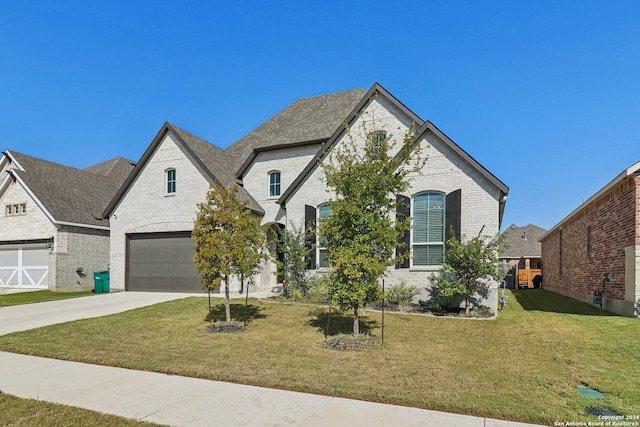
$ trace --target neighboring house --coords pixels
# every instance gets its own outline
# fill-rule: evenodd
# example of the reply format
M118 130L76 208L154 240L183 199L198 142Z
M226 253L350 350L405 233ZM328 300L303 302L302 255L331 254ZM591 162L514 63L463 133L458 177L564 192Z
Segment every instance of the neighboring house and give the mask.
M133 168L133 162L119 158L82 170L54 163L11 151L5 151L0 159L0 204L4 212L0 216L0 289L6 287L61 290L77 290L93 288L93 272L106 270L109 265L109 221L101 218L102 212Z
M589 303L602 304L602 308L626 316L634 316L634 304L640 297L640 161L624 171L541 237L544 284L545 288Z
M348 138L345 128L346 123L355 139L362 141L364 132L377 132L401 142L406 130L413 126L418 131L414 146L420 145L427 162L421 172L411 174L411 186L405 194L395 195L405 201L406 208L398 214L414 217L413 229L404 238L413 254L413 259L391 270L386 283L393 284L403 281L422 287L429 287L429 276L440 271L449 227L453 227L458 235L475 235L484 227L484 233L496 235L499 231L508 190L505 185L431 123L423 120L377 83L368 91L359 89L298 100L227 149L223 150L169 123L164 124L126 181L102 215L111 222L111 287L115 289L165 291L202 291L199 276L193 265L193 242L190 238L198 203L203 202L210 184L216 181L226 186L236 183L240 185L240 195L269 228L270 252L276 257L274 238L277 228L314 225L317 219L329 214L328 203L332 196L327 190L320 162ZM277 285L276 264L269 261L250 289L267 290ZM309 260L309 268L317 272L326 271L326 250L316 246ZM487 304L495 308L497 302L496 291ZM234 290L240 290L245 284L236 279Z
M539 287L533 280L536 276L541 275L542 264L541 249L541 245L538 240L547 230L541 228L532 224L522 227L518 227L513 223L509 228L502 233L506 245L499 255L499 259L503 272L508 273L505 279L509 288L528 288Z

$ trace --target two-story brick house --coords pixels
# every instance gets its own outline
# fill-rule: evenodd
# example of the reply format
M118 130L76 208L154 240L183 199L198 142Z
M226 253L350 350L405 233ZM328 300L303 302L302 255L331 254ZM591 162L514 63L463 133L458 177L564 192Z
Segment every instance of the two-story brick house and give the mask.
M109 221L101 217L102 212L133 168L134 164L122 158L118 158L81 170L11 151L5 151L0 159L0 207L4 210L0 215L0 288L13 288L67 290L89 289L93 287L93 272L107 269L109 264Z
M364 141L366 132L379 131L399 141L410 127L417 129L416 145L428 159L424 168L411 176L411 185L405 194L395 195L406 201L407 211L400 213L414 217L413 229L405 238L413 255L412 260L389 271L388 283L397 283L401 280L424 288L429 285L429 276L440 271L445 248L445 231L452 225L458 234L475 235L484 227L484 233L496 235L500 227L508 189L504 184L430 122L422 119L377 83L369 90L358 89L298 100L227 149L223 150L169 123L163 125L132 173L102 215L110 219L112 289L199 291L201 286L192 261L193 243L190 238L197 203L202 202L211 183L218 182L225 185L241 184L241 195L255 213L262 216L262 222L272 228L307 225L328 213L328 203L332 196L323 180L322 160L350 137ZM265 290L277 284L276 266L269 262L255 281L255 288ZM308 265L316 272L327 269L323 247L316 247ZM488 305L494 307L495 291ZM351 129L351 135L347 135L345 124Z
M602 308L627 316L634 316L634 303L640 299L640 161L625 170L566 217L540 238L543 261L544 288L590 303L602 304ZM594 300L594 296L601 297Z

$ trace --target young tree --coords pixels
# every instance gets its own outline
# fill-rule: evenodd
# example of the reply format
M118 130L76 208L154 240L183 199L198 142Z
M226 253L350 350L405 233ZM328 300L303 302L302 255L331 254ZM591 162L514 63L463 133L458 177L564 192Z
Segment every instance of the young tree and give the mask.
M309 287L307 272L307 258L311 250L306 243L307 231L304 226L296 227L292 222L289 228L285 229L279 229L276 243L277 247L277 251L284 255L280 260L277 256L275 261L279 269L283 274L283 278L291 285L292 289L297 289L301 291L303 295L306 295ZM285 295L288 296L288 286L285 286Z
M408 255L401 255L394 260L393 254L401 235L410 227L410 218L396 220L395 215L397 205L396 194L404 192L408 187L407 174L421 168L424 163L419 157L420 149L413 146L416 134L413 128L406 133L397 155L392 155L393 139L383 131L368 132L364 127L365 142L358 143L357 138L347 128L347 138L344 144L336 149L323 164L327 185L335 194L335 200L330 200L331 214L319 223L319 234L327 249L327 258L331 266L331 298L342 309L353 310L353 335L359 335L359 308L379 298L381 291L378 280L386 274L386 269ZM417 160L412 167L410 161L412 154Z
M209 291L218 286L224 279L225 293L225 307L226 321L231 322L229 298L229 279L230 275L250 277L258 272L262 260L267 258L263 250L266 243L265 233L260 224L260 219L246 207L246 201L240 201L237 197L238 187L234 184L231 188L226 188L216 183L211 186L205 202L198 204L198 210L193 229L192 236L196 244L194 259L196 267L202 274L203 289Z
M457 239L452 229L447 243L448 247L446 254L446 259L443 265L444 271L439 275L431 278L438 288L442 296L448 298L462 297L465 302L465 315L470 316L471 300L476 294L483 294L488 290L487 279L497 279L500 275L497 260L497 254L504 244L503 237L490 238L489 236L481 236L482 231L476 236L466 242Z

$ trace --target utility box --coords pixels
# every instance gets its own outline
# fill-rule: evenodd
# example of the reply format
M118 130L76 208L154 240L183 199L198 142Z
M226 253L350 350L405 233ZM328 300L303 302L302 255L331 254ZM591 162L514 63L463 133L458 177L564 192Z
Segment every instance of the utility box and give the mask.
M592 303L595 305L602 305L602 291L597 290L594 292L593 301Z

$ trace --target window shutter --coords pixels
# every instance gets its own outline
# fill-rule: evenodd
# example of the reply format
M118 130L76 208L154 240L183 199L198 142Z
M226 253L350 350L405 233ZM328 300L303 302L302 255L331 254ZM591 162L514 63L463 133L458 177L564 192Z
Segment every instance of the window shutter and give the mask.
M396 195L396 218L400 221L404 220L410 216L411 208L411 202L410 198L402 195ZM398 242L400 245L396 247L396 256L406 255L410 249L410 230L408 229L404 231L403 236L400 236ZM405 268L409 268L410 263L409 256L403 260L403 263L396 263L395 267L396 269Z
M305 205L305 223L306 243L306 247L309 251L309 255L307 257L307 269L316 269L316 231L315 233L316 208L309 205Z
M445 233L445 241L449 239L451 227L453 229L456 237L459 241L461 237L461 189L459 189L446 195L446 210Z

